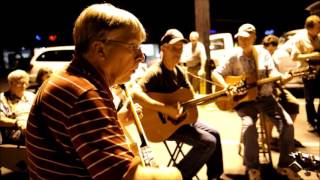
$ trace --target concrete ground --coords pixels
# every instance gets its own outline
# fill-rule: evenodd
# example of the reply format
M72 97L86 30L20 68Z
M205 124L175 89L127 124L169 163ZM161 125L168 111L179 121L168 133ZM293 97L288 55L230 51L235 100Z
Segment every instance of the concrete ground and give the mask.
M220 111L216 107L214 103L211 104L199 106L199 118L204 121L216 129L220 131L222 140L224 167L224 171L223 179L247 179L245 172L245 168L242 164L242 157L238 154L239 148L241 123L239 117L233 112ZM309 132L310 128L306 120L306 117L303 98L299 98L300 106L300 112L294 125L295 129L295 138L305 146L304 148L297 148L297 151L300 151L304 153L308 153L319 156L320 154L320 142L319 135ZM157 162L161 165L166 166L169 160L169 155L163 143L150 143L154 155ZM287 179L280 176L275 172L275 169L278 161L279 153L272 150L272 155L273 167L267 166L262 166L262 173L263 179ZM17 173L13 173L9 170L5 168L2 168L3 177L2 175L1 179L27 179L26 176ZM313 171L310 176L306 176L304 171L300 171L299 173L304 179L313 180L319 179ZM201 179L206 179L206 167L202 167L197 176ZM190 147L187 145L184 145L183 150L186 154ZM175 143L169 142L170 149L175 147ZM272 135L277 136L277 132L274 130ZM263 161L264 157L261 157L261 161Z

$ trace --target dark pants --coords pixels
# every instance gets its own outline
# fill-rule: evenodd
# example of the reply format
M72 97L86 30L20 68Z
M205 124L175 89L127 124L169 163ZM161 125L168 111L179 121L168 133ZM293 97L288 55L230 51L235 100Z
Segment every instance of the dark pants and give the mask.
M184 179L192 179L202 167L205 163L207 167L207 175L209 179L214 177L218 177L223 174L223 161L220 134L215 130L201 122L197 121L197 122L191 125L187 125L183 126L176 131L168 140L174 140L178 142L182 142L191 146L191 149L185 156L177 165L177 167L181 172Z
M273 96L262 96L253 101L246 102L239 104L236 108L236 112L240 117L242 121L242 134L244 146L244 165L248 168L259 168L259 152L258 135L256 127L256 123L259 113L262 113L272 120L273 123L276 127L280 135L279 139L280 141L279 147L280 151L280 156L278 162L278 167L285 167L289 166L292 162L289 155L294 149L294 129L292 121L289 115L283 108L274 98Z
M305 108L306 106L307 119L310 125L314 127L319 129L320 127L320 110L319 112L320 102L316 110L314 103L315 98L319 98L320 88L320 74L318 74L315 79L303 79L304 87L304 93L306 104Z

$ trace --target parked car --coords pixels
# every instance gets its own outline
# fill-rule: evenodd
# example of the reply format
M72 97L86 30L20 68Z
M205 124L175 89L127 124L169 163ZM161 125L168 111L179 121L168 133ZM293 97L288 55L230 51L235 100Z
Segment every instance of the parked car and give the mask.
M32 58L31 57L30 65L31 67L29 72L30 76L30 82L32 85L35 81L39 69L44 68L49 68L54 72L56 72L60 70L64 67L68 65L68 63L72 60L74 53L74 49L75 47L71 45L67 46L62 46L48 47L37 49L36 49ZM145 63L141 63L132 78L137 78L142 76L144 72L147 67L147 63L150 61L159 57L159 48L157 44L142 44L141 47L142 51L144 52L147 57L146 56L146 61Z
M232 50L234 47L233 37L232 37L231 33L219 33L217 34L213 34L209 36L210 44L209 48L210 50L210 59L213 60L214 63L216 67L220 65L223 62L221 62L227 54L228 52L228 50Z
M35 49L33 57L31 59L30 64L31 68L29 72L30 78L30 82L34 84L39 69L44 68L49 68L54 72L60 70L70 62L73 57L74 51L74 46L56 46L54 47L48 47L37 49Z

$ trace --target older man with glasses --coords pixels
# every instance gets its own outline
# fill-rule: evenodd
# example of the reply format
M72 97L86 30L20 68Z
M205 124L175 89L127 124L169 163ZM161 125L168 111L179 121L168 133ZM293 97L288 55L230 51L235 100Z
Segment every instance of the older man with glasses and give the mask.
M175 168L142 167L140 164L144 157L135 156L126 139L124 131L120 125L120 121L130 121L135 113L127 110L127 105L117 112L110 88L115 85L126 83L141 61L145 58L139 47L146 37L145 29L137 18L129 12L115 7L109 3L91 5L81 12L74 24L73 35L75 46L75 57L65 70L51 76L40 88L32 108L28 122L26 141L30 179L181 179L180 172ZM141 108L137 107L137 111L141 113Z

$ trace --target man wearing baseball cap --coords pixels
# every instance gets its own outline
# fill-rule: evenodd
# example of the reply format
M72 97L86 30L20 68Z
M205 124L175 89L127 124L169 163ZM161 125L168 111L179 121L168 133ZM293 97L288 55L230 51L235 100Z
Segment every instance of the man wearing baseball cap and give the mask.
M166 31L166 32L161 39L160 44L160 46L164 45L165 43L172 44L176 44L174 43L180 42L187 43L188 41L189 40L185 39L183 35L179 30L175 29L170 29Z
M251 35L249 34L254 34L256 33L256 29L255 28L252 24L247 23L242 25L241 25L238 30L237 35L236 33L235 38L238 38L238 36L244 37L248 37Z
M191 149L176 166L181 172L184 179L192 179L202 167L203 165L207 164L207 173L208 179L219 179L223 172L222 150L221 145L220 135L217 131L201 122L196 120L192 123L184 123L184 121L179 122L178 117L184 114L183 109L178 104L180 102L170 99L169 101L177 103L172 105L172 103L167 103L160 100L152 99L147 93L164 93L164 98L178 92L182 89L184 93L179 94L172 98L187 97L190 99L194 97L191 84L189 82L185 73L178 65L183 50L183 46L187 41L179 30L175 29L168 29L161 39L160 44L161 51L160 56L161 61L151 66L146 73L146 75L138 82L141 88L141 92L135 93L135 99L142 105L144 109L151 109L166 115L170 116L172 120L168 121L164 120L168 124L176 123L178 128L165 140L171 140L184 143L190 145ZM190 109L184 110L188 113Z
M234 109L240 117L242 121L242 136L244 147L244 165L246 166L250 180L260 180L261 176L260 173L258 136L256 126L258 115L262 113L270 118L277 128L280 135L280 157L278 163L278 167L277 171L282 175L286 176L290 179L301 179L298 174L289 168L289 166L292 162L289 156L290 153L294 151L294 129L292 120L288 114L276 100L273 95L273 83L266 83L256 88L258 94L251 94L252 90L248 92L246 97L235 106ZM237 89L224 79L227 76L245 76L247 84L254 84L259 80L269 77L281 76L281 80L286 80L290 76L286 74L283 75L276 69L271 56L269 52L262 47L253 46L256 39L256 28L251 24L246 23L240 26L235 37L238 40L239 48L234 49L230 54L223 65L216 68L212 73L212 79L217 83L216 85L226 89L227 90ZM236 95L234 91L229 91L229 95L232 96Z

